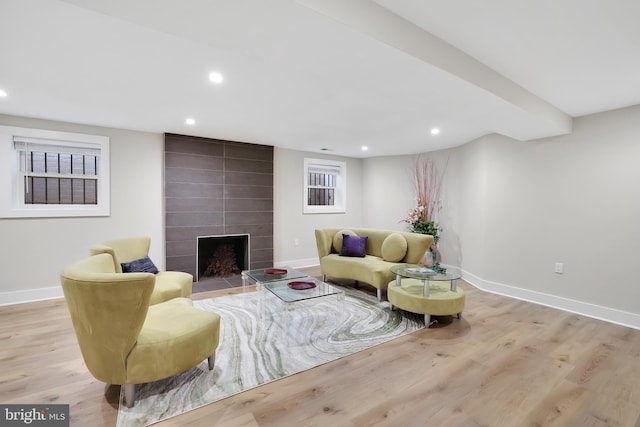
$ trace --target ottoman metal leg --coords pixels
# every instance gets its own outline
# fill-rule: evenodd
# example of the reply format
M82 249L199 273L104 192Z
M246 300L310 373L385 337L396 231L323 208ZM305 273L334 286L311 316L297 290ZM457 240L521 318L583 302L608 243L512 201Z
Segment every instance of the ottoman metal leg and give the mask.
M127 408L131 408L134 406L136 395L135 384L124 384L125 398L125 404Z
M427 314L424 314L425 328L429 328L430 326L438 323L438 320L431 320L431 315Z

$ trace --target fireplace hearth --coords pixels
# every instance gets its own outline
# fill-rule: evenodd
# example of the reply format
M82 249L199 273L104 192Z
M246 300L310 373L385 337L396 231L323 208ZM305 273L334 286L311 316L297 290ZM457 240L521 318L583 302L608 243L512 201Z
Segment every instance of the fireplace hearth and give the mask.
M239 234L237 235L203 236L197 236L197 281L212 278L221 278L228 277L240 274L243 270L247 270L249 265L249 234Z

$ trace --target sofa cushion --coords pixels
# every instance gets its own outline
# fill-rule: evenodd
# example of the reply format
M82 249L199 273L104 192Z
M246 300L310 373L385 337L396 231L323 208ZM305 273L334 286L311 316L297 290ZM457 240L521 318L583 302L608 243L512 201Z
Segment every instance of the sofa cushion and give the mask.
M386 289L389 282L395 279L395 275L389 270L396 263L391 263L383 260L377 257L368 255L363 258L357 257L344 257L337 254L331 254L322 258L321 263L322 272L332 277L355 280L369 284L379 289Z
M366 245L368 236L356 236L348 234L344 234L343 237L342 248L341 246L340 256L357 257L366 257Z
M148 256L128 262L121 263L123 273L142 272L157 274L159 270Z
M399 233L390 233L383 241L381 249L382 253L382 257L385 261L394 262L398 262L404 258L406 254L408 245L406 239Z
M334 250L336 253L340 253L342 248L343 240L343 235L346 234L356 236L357 234L351 230L348 230L344 229L346 230L341 230L336 233L333 238L333 246Z

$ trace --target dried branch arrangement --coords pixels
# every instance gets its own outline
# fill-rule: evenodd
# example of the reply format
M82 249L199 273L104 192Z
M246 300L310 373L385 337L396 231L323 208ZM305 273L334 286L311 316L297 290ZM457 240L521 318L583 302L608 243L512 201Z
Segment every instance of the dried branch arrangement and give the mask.
M431 221L436 222L436 214L440 207L442 182L446 166L441 172L433 160L423 155L419 155L414 162L413 173L413 178L417 200L418 208L423 207L420 211L420 217L425 221Z

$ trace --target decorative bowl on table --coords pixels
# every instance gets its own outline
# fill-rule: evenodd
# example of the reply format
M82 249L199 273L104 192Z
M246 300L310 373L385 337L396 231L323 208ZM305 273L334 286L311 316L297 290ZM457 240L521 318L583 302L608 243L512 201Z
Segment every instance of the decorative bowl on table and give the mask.
M311 281L292 281L287 284L289 288L296 290L300 290L311 289L316 287L315 283Z

